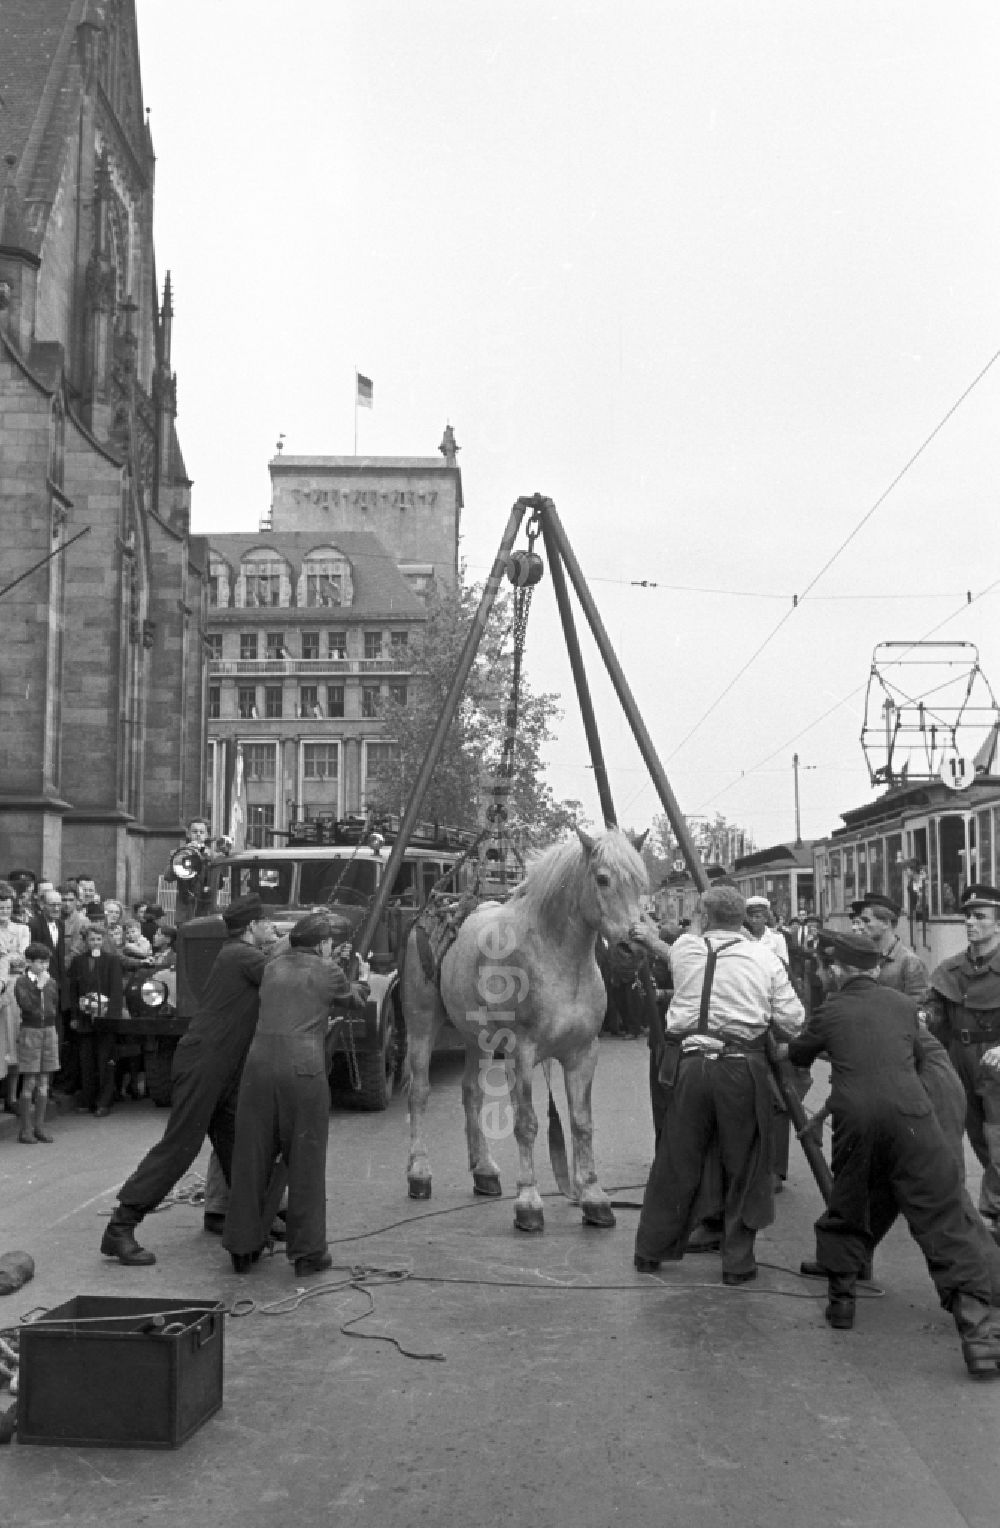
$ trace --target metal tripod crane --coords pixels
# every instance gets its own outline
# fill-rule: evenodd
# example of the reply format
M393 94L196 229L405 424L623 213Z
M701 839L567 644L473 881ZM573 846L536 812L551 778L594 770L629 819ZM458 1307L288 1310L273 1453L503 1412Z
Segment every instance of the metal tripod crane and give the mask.
M709 878L575 556L552 500L537 493L515 501L433 734L406 807L375 898L360 929L355 948L364 958L382 915L463 692L503 578L518 568L514 545L526 514L541 529L604 819L609 828L618 824L566 580L568 575L688 869L700 892L709 889ZM808 1119L793 1086L788 1064L771 1061L773 1075L824 1200L829 1198L832 1176L818 1142L807 1132ZM651 982L646 983L646 1001L654 1034L661 1023Z

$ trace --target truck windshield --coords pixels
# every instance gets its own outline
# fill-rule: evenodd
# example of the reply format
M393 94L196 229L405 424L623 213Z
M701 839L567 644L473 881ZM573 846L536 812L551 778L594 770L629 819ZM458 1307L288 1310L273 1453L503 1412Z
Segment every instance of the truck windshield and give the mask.
M242 897L257 894L265 905L283 907L291 906L294 864L290 861L272 861L218 866L212 870L213 904L215 911L220 911Z
M341 859L303 862L300 871L300 904L305 905L325 904L331 902L358 905L366 903L374 896L376 888L376 866L371 860Z

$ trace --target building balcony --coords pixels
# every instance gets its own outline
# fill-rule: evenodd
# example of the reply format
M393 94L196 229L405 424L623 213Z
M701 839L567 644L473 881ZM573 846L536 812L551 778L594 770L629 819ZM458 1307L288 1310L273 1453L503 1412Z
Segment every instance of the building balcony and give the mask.
M293 676L318 678L328 675L388 675L409 676L413 671L409 655L372 659L342 658L304 658L224 659L210 659L208 663L209 678L249 678Z

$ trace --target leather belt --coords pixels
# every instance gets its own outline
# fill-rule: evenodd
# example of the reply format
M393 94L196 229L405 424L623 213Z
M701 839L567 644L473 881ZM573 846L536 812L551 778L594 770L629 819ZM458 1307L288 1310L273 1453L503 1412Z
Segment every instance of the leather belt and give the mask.
M975 1026L971 1028L962 1028L956 1032L956 1037L962 1045L966 1045L986 1042L1000 1039L1000 1023L994 1023L983 1026Z

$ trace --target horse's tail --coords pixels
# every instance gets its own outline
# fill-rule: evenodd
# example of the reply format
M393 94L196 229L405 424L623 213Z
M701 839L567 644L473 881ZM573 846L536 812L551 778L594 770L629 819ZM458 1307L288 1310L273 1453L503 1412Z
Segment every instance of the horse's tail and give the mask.
M552 1090L551 1075L552 1062L550 1057L541 1062L548 1092L548 1146L551 1166L558 1186L565 1197L572 1198L568 1163L564 1133Z

